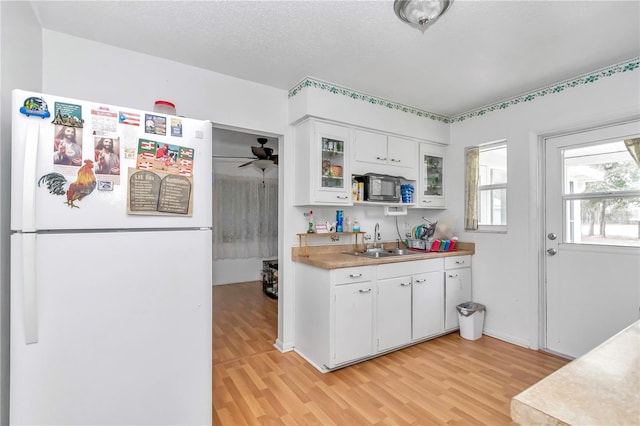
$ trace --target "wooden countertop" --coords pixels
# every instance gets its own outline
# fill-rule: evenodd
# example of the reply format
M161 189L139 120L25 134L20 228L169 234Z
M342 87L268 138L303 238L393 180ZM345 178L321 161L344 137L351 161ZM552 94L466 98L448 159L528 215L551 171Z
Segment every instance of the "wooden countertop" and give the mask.
M372 258L361 256L356 256L344 253L354 251L354 245L322 246L308 246L309 256L301 256L299 247L292 248L292 260L298 262L325 269L332 269L357 266L373 265L429 259L446 257L468 255L473 255L475 252L475 243L468 243L457 243L459 248L455 251L443 252L429 252L425 253L417 252L411 255L395 256L379 258Z
M586 354L576 359L513 398L511 404L511 415L514 421L522 425L536 424L543 425L640 425L640 322L639 320Z

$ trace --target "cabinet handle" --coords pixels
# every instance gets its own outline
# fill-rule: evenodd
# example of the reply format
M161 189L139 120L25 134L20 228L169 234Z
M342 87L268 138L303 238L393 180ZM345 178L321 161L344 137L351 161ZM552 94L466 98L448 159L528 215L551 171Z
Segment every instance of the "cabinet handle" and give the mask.
M367 293L371 291L371 288L366 288L368 289L359 289L359 292L362 293Z
M459 260L461 261L455 261L456 264L463 264L466 262L463 260Z
M415 280L415 283L421 283L426 281L426 279L419 279Z
M358 278L362 276L362 273L357 273L355 274L350 274L349 277L352 278Z
M449 274L448 276L449 278L453 278L458 277L458 274Z
M338 194L337 198L340 199L347 199L350 197L346 196L339 196Z
M393 158L389 161L393 162L397 162L398 163L402 161L400 160L398 160Z
M433 201L431 200L423 200L422 202L425 204L429 204Z
M376 157L376 159L382 161L386 161L387 159L386 157L382 158L383 157Z
M403 282L399 284L402 286L410 286L411 284L411 282Z

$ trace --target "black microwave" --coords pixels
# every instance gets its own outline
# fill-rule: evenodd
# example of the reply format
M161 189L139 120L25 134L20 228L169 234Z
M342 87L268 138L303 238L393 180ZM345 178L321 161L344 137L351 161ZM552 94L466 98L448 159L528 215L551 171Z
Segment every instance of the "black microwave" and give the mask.
M399 177L377 174L365 174L367 175L357 176L356 181L364 183L364 201L391 202L400 202L401 198L401 180Z

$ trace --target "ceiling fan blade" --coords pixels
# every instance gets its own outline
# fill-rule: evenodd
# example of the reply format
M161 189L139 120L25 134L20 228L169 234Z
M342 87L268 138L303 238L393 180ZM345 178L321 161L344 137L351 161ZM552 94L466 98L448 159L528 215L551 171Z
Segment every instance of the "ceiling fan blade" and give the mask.
M253 154L260 159L266 159L273 153L273 149L272 148L264 147L256 147L252 146L251 149Z
M274 165L278 165L278 154L274 154L276 155L272 155L268 158L272 161L273 161Z
M248 166L252 164L255 160L254 160L247 162L238 166L238 168L240 168Z

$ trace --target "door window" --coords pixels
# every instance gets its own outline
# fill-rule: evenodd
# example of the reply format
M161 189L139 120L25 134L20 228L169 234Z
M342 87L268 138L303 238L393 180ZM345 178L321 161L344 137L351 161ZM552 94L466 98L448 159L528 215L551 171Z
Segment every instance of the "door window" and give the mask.
M562 154L563 174L563 192L564 242L574 244L592 244L630 246L640 246L640 167L632 155L633 150L626 147L634 145L621 140L596 143L563 150ZM640 146L640 138L636 141Z

